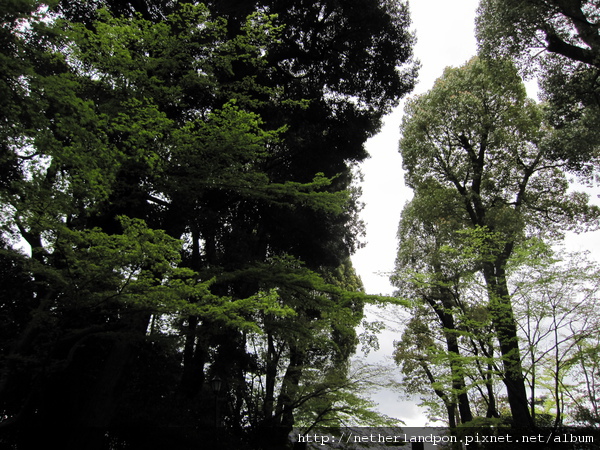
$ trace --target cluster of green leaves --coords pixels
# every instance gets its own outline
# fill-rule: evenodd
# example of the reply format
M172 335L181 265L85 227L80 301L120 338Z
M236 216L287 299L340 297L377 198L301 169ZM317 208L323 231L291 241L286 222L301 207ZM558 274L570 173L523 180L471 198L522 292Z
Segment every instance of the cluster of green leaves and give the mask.
M548 138L547 144L555 158L568 160L570 168L589 177L597 166L599 138L597 132L599 120L598 100L599 86L597 81L600 64L600 39L598 35L597 24L599 18L598 5L595 1L552 0L548 1L496 0L487 0L481 3L477 20L477 35L483 55L494 57L509 57L515 59L523 74L537 75L543 100L547 103L546 115L554 130Z
M93 31L79 24L70 24L47 17L29 21L32 35L23 37L23 45L28 45L33 37L51 37L57 33L61 39L50 41L42 56L54 58L61 66L47 75L36 67L29 67L21 76L25 90L22 100L36 109L23 118L18 114L7 115L7 119L21 126L26 119L36 123L9 146L19 175L2 194L6 230L18 234L27 241L40 264L46 264L60 252L70 260L69 267L81 274L93 274L83 261L73 261L85 255L78 249L87 247L109 252L97 257L97 264L104 260L104 270L114 271L112 278L139 279L142 262L129 270L118 270L124 266L114 259L118 253L128 256L127 243L133 245L139 237L127 233L132 223L123 224L123 234L111 237L97 229L76 229L88 217L93 216L114 193L117 178L125 166L137 163L151 179L146 180L148 192L166 199L174 189L167 181L175 184L175 189L202 190L204 186L247 189L261 179L269 198L270 183L266 175L251 170L252 165L259 165L265 157L266 147L279 132L262 130L259 116L235 106L234 99L203 117L176 120L169 117L164 105L181 100L181 86L168 86L163 74L151 75L155 69L168 70L166 62L177 64L175 49L184 52L186 41L174 33L174 26L186 25L188 51L205 64L198 51L207 52L206 38L216 43L223 39L223 21L209 22L206 7L187 5L167 23L155 25L144 19L114 19L105 11L100 11ZM163 239L157 242L153 257L162 253L175 267L178 261L173 254L178 245ZM200 89L216 83L208 75L195 77L193 89ZM174 181L164 179L185 160L191 175L178 173ZM186 78L191 78L191 70L203 72L202 67L188 67ZM157 281L167 272L148 266L145 271L158 270ZM212 48L222 60L224 50ZM3 129L8 131L16 127L8 124ZM258 39L244 36L243 42ZM305 189L319 189L313 183ZM193 184L189 179L192 175L197 181ZM321 186L327 182L321 179L317 183ZM90 289L98 288L88 281ZM327 205L327 198L318 202ZM298 184L298 192L305 186ZM201 30L203 36L194 35ZM296 190L289 188L291 196Z

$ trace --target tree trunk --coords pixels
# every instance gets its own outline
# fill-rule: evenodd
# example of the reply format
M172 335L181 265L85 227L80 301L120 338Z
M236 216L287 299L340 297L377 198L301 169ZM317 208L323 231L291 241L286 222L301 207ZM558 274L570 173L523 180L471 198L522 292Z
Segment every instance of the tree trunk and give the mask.
M486 413L486 418L499 418L500 416L498 412L497 407L495 395L493 387L493 382L491 374L493 369L489 363L488 368L488 372L486 386L488 397L488 401Z
M267 336L268 345L266 361L265 382L265 397L263 411L265 423L268 425L272 424L275 399L275 393L274 395L277 373L277 369L279 362L279 356L275 349L273 334L269 332Z
M290 360L282 384L281 392L278 400L277 413L279 419L278 421L281 426L287 427L291 430L294 423L294 403L301 377L304 357L304 353L295 346L291 346L290 351Z
M503 363L503 381L506 387L513 423L523 427L533 428L534 424L528 406L525 382L523 375L516 323L514 316L504 268L508 258L501 258L493 263L485 263L484 268L484 275L488 291L492 321L500 346Z
M450 357L450 365L452 380L452 390L456 392L457 404L461 423L465 423L473 420L469 399L466 390L466 385L462 368L462 364L459 359L460 357L460 351L455 322L451 309L454 305L453 294L446 289L442 288L439 299L427 298L427 301L437 314L443 328L445 337L447 350Z

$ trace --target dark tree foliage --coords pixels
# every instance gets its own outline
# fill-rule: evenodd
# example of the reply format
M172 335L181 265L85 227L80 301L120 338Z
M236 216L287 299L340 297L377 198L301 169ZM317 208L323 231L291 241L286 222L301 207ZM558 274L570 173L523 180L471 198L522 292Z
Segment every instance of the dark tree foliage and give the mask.
M383 116L412 88L415 76L406 6L389 2L218 2L199 5L186 2L61 1L48 4L23 0L2 8L0 92L5 100L1 107L0 189L5 246L0 259L5 293L1 304L3 369L0 387L1 427L26 440L34 436L24 430L47 426L65 448L101 448L142 444L124 430L141 427L161 443L159 428L178 427L181 447L208 437L196 428L224 423L229 447L243 448L238 438L259 447L284 445L298 407L346 388L348 358L355 349L365 296L338 268L347 265L360 233L357 196L353 189L352 165L367 157L363 143L378 130ZM217 376L224 381L217 400L207 381ZM30 256L17 251L19 241L31 250ZM260 431L276 426L281 434Z

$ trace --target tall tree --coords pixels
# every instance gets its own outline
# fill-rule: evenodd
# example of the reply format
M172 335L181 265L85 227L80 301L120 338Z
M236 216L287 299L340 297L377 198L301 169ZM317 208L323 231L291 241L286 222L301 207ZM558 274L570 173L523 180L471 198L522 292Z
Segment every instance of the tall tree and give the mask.
M8 359L37 358L36 368L11 365L3 377L2 394L10 393L20 374L36 372L32 384L23 388L21 405L4 411L11 423L26 419L31 414L87 426L105 426L110 424L117 399L113 395L132 356L132 345L144 339L151 314L195 314L228 322L226 309L235 308L233 326L245 326L248 312L273 297L257 291L242 297L209 292L209 278L198 285L193 271L173 269L183 265L179 240L127 218L116 219L117 214L136 216L157 227L162 225L172 236L181 237L187 224L176 233L163 216L179 186L190 179L176 170L187 152L188 166L195 170L197 194L222 189L246 197L283 201L317 202L322 209L340 209L347 195L315 192L330 182L322 176L309 183L272 183L258 168L276 132L263 130L258 115L236 106L235 101L189 106L186 117L168 111L169 103L185 104L185 88L169 84L167 64L174 64L193 90L218 90L212 72L238 58L248 59L260 52L258 40L270 39L265 21L250 17L242 35L231 41L223 40L223 22L209 21L206 8L188 6L159 26L143 19L116 19L101 11L93 30L53 18L42 7L38 17L22 15L30 29L13 31L18 53L12 57L23 59L21 73L6 71L4 80L13 97L22 99L22 113L7 115L3 127L15 176L2 189L4 232L23 239L31 249L30 269L35 285L33 308L20 334L9 343ZM63 401L64 414L50 415L52 401L61 393L74 401ZM86 344L90 355L97 351L97 366L78 358ZM55 390L52 396L42 388L51 380ZM78 375L82 385L69 384L67 380ZM43 371L50 357L53 370ZM247 303L240 309L234 304L241 299ZM37 346L39 340L46 341L42 349ZM93 378L86 388L86 375ZM103 374L96 380L91 372Z
M597 215L597 210L587 205L587 197L579 194L567 194L567 182L559 165L548 160L547 152L539 144L543 136L542 115L539 107L526 98L524 87L514 66L505 60L491 61L475 58L461 68L448 68L430 91L410 101L401 127L402 135L400 146L408 185L416 189L432 181L455 191L460 199L463 227L472 230L472 252L477 256L487 288L489 300L488 305L503 359L503 377L514 422L533 426L528 406L516 325L505 267L517 245L527 233L561 233L563 228L586 222Z

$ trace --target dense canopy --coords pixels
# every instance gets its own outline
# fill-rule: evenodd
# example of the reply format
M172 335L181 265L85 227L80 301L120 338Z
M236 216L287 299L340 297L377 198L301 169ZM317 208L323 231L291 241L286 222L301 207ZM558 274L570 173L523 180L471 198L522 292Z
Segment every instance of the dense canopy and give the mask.
M57 440L63 448L107 448L111 440L125 446L143 445L144 439L169 440L176 449L217 437L201 430L218 426L227 442L237 448L287 445L290 428L364 417L376 424L383 420L358 393L360 382L348 363L358 341L356 328L362 319L366 297L348 259L362 233L352 166L367 157L364 141L378 131L382 118L413 86L416 73L406 4L394 2L182 2L89 2L17 0L1 7L0 60L0 169L2 287L1 322L0 425L17 445L33 445L37 436L20 430L43 426L52 430L43 440ZM221 392L214 393L208 380L221 379ZM129 436L125 431L136 427L152 431Z

